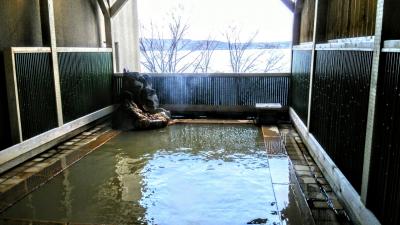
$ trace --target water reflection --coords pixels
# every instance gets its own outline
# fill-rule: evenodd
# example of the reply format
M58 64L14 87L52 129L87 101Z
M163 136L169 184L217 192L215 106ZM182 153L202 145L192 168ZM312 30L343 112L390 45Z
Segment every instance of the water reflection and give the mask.
M156 153L143 169L143 197L139 203L146 209L146 220L156 224L245 224L255 218L268 218L272 221L277 221L278 217L271 215L271 212L276 211L276 207L271 204L275 199L269 178L270 174L266 162L266 156L259 158L257 154L247 154L238 158L231 156L231 161L223 161L228 156L222 153L214 155L212 159L208 158L209 154L196 154L185 152L160 151Z
M277 202L272 183L276 180L283 183L288 183L288 162L279 158L269 159L258 127L247 125L176 125L160 130L124 133L118 136L21 201L0 216L4 217L23 218L41 220L70 221L80 223L135 224L169 224L173 225L198 224L243 224L260 218L270 224L277 224L281 223ZM285 188L279 196L288 196L289 188ZM269 168L271 164L272 178ZM281 168L276 171L272 168Z
M127 157L123 153L117 154L116 159L117 160L115 173L116 172L119 181L121 192L121 201L139 201L142 197L141 192L135 191L141 189L142 178L139 170L143 167L144 161L142 158L138 159L134 159Z
M270 156L269 155L268 160L270 167L272 182L278 184L288 184L290 183L289 174L289 167L290 169L289 162L289 158L286 156Z

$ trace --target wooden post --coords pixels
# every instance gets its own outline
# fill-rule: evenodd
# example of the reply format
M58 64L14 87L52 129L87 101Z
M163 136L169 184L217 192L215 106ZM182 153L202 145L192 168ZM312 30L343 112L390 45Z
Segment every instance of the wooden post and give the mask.
M327 7L327 0L316 0L315 5L315 10L313 31L312 52L310 72L309 98L308 106L307 127L308 132L310 129L311 112L312 102L313 80L315 72L316 62L316 44L325 41L325 36L326 16L325 18Z
M103 14L104 20L105 31L106 41L106 47L108 48L112 48L112 57L113 73L114 73L118 72L116 70L115 54L113 42L112 27L112 22L110 13L110 9L109 5L104 2L104 0L97 0L99 6ZM125 4L124 2L121 7Z
M292 40L292 45L298 45L300 42L300 36L301 18L301 13L303 5L303 0L298 0L296 2L293 14L293 21Z
M318 0L316 3L316 7L315 16L316 18L314 22L314 33L313 42L315 42L315 44L323 43L327 41L326 36L326 28L327 18L328 0Z
M6 77L6 81L8 101L9 112L11 132L12 144L16 144L23 141L22 132L21 118L20 113L20 107L19 103L18 88L16 76L15 56L12 47L4 51L4 58Z
M56 103L58 126L63 126L63 119L61 94L59 70L57 50L56 35L55 26L54 11L53 0L42 0L41 6L41 12L45 14L45 17L43 14L42 18L47 18L47 22L45 19L44 22L48 24L42 24L42 29L44 29L43 35L49 34L49 37L42 38L44 40L50 40L51 56L52 60L53 72L54 87L55 93Z
M369 96L369 100L366 135L364 154L363 171L362 178L361 195L361 199L364 204L366 204L367 197L368 193L368 189L370 170L371 157L374 127L374 123L376 102L377 84L380 70L380 66L383 62L382 58L380 57L383 45L384 39L383 34L385 26L384 25L384 14L386 10L389 10L389 6L385 0L378 0L377 5L376 17L375 30L374 49L372 66L371 73L370 92Z
M115 71L117 72L121 72L120 69L120 59L119 54L120 56L119 49L119 42L115 42L114 45L114 51L115 55L114 53L115 59Z

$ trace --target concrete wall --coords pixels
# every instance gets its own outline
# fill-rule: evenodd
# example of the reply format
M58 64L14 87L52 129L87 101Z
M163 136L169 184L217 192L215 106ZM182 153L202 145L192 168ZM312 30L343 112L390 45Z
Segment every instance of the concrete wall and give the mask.
M100 9L96 0L54 0L55 25L56 29L57 46L62 47L105 47L105 38L104 19ZM11 46L20 47L40 47L44 45L43 43L48 43L48 38L42 36L42 26L40 4L40 0L0 0L0 50ZM137 0L128 0L116 16L112 18L113 39L113 47L115 48L116 64L116 71L121 72L125 68L131 71L140 71L138 43L138 23Z
M54 4L55 24L56 30L57 46L62 47L101 47L101 31L99 23L102 19L99 15L98 11L100 11L96 0L54 0Z
M0 0L0 50L7 47L14 46L21 46L25 47L38 46L42 46L42 39L40 17L40 13L39 0Z
M54 0L54 8L57 46L62 47L105 47L104 23L104 19L96 0ZM45 41L43 41L41 19L40 0L0 0L0 50L11 46L20 47L41 47ZM116 57L116 71L120 72L125 68L131 71L140 71L138 44L138 23L137 0L129 0L114 18L112 18L113 40L113 46L118 48L115 49ZM114 0L110 3L116 2Z
M57 45L61 47L101 47L102 45L100 24L103 20L96 0L54 0L54 8L57 39ZM43 44L40 9L40 0L0 0L0 50L12 46L19 47L41 47Z
M130 71L140 71L139 59L138 40L138 21L137 4L137 0L128 0L128 1L115 17L112 18L113 42L114 49L116 58L116 72L122 72L124 68L128 69ZM115 50L116 42L118 47Z

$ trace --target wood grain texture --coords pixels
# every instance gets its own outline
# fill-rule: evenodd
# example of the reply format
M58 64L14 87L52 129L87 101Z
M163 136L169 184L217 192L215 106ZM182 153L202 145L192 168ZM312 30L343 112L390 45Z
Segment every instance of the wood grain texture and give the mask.
M300 43L309 42L311 42L313 38L314 21L315 9L315 0L304 0L303 7L301 11L300 20L301 20L300 24Z
M350 0L346 1L338 0L332 0L327 2L328 6L327 15L326 38L327 40L345 38L359 37L366 36L370 36L374 35L375 20L376 12L376 6L377 0Z
M373 36L375 32L375 21L377 0L331 0L318 3L321 4L326 4L326 13L322 14L318 16L318 21L324 24L322 31L316 31L322 34L322 41L325 41L335 39L359 37L368 36ZM315 0L304 0L301 11L300 20L300 43L311 42L313 35L313 22L315 14Z

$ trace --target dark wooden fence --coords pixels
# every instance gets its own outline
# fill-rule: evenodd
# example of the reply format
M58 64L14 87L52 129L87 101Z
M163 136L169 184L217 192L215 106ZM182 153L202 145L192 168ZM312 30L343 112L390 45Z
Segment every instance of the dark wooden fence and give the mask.
M400 216L399 212L400 206L400 137L400 52L386 52L381 56L385 58L385 65L381 69L380 77L378 81L377 100L371 162L367 205L374 213L378 217L382 224L399 224L400 220Z
M62 52L57 55L59 55L60 80L64 122L69 122L83 116L110 105L112 104L112 53L108 52L99 53L89 52Z
M290 80L289 74L149 74L150 80L159 98L161 105L166 105L174 109L199 111L206 110L231 112L248 111L255 112L255 103L279 103L283 106L288 106L288 99ZM115 76L114 86L115 92L119 92L118 88L121 88L121 73Z
M292 63L292 74L291 78L290 99L291 106L292 106L302 120L304 124L307 124L308 110L309 89L310 85L310 74L312 53L311 50L293 50Z
M366 206L377 217L381 224L400 224L400 178L400 53L399 49L400 29L399 17L400 1L394 0L326 0L318 1L317 16L317 26L314 32L309 29L314 26L315 12L315 0L302 0L295 3L304 5L299 14L295 12L293 58L292 65L291 106L303 122L307 125L307 112L310 118L308 130L323 148L334 163L360 195ZM304 63L310 58L298 50L307 47L311 48L316 46L315 57L310 72ZM344 201L354 213L359 213L363 203L357 201L352 206L350 195L356 195L350 189ZM308 88L307 83L312 84L311 111L305 111L308 98L305 94ZM371 75L378 76L375 99L375 82L371 82ZM373 59L380 71L372 71ZM308 45L298 45L310 41L316 41ZM331 168L325 166L329 174ZM337 191L342 192L342 185ZM306 78L313 78L310 82Z
M111 94L112 68L111 53L66 52L60 52L59 57L60 81L64 122L66 123L100 109L110 105L111 103ZM57 121L55 95L50 53L17 53L15 57L16 61L16 75L18 87L22 131L24 140L28 139L58 126Z
M310 125L310 131L334 161L356 190L360 193L361 186L367 118L371 69L372 67L372 51L342 51L332 50L326 51L322 50L317 52L315 73L313 83Z
M61 94L62 110L65 124L69 122L111 105L112 101L112 56L111 52L69 52L59 52L59 67ZM50 52L35 52L35 49L28 49L27 52L13 52L15 60L15 68L16 90L18 94L18 109L20 113L20 124L22 132L22 140L24 141L50 130L58 127L55 90L54 85L53 70ZM0 151L19 142L16 140L11 140L10 113L9 115L4 59L2 52L0 58Z
M25 140L44 132L54 128L58 126L57 122L56 105L54 85L50 53L15 53L16 77L21 119L22 134L23 140Z
M255 106L256 103L280 103L284 106L288 105L289 74L177 74L173 75L163 74L151 74L150 76L154 87L159 95L161 104L176 104L199 105L206 105L245 106Z

